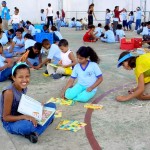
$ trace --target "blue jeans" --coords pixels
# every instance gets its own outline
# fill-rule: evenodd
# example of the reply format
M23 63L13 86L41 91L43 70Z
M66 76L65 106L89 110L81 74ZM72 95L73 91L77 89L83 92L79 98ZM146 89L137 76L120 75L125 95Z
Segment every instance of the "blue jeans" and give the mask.
M137 29L140 28L141 24L141 19L137 19L136 22L135 30L139 30Z
M96 91L87 92L86 89L88 88L84 86L77 83L78 84L75 84L72 88L68 88L65 93L65 97L68 99L75 100L73 101L86 102L88 101L95 96L96 92Z
M127 30L129 27L130 31L132 29L131 24L132 26L133 21L129 21L128 23Z
M105 21L105 25L109 25L110 23L110 19L106 19Z
M33 123L27 120L21 120L14 122L7 122L3 121L3 126L6 130L7 131L12 134L22 135L25 136L23 135L28 135L34 132L38 134L39 135L41 135L47 128L53 120L54 118L54 114L43 126L39 125L38 124L36 128L33 124ZM54 108L56 109L56 105L53 103L47 103L49 104L45 104L44 106Z
M0 82L2 82L8 79L9 75L10 77L12 73L12 68L7 68L3 70L0 72Z
M61 20L57 20L56 23L57 30L60 31L61 24Z

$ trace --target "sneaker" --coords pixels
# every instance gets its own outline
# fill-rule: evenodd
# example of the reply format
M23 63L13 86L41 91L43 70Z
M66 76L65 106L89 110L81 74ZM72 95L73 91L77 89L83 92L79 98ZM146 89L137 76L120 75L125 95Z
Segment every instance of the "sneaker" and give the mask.
M47 70L45 70L45 73L44 71L43 76L48 77L49 75Z
M32 133L29 135L25 135L25 138L30 139L28 140L32 143L37 143L38 139L38 135L37 137L36 133Z

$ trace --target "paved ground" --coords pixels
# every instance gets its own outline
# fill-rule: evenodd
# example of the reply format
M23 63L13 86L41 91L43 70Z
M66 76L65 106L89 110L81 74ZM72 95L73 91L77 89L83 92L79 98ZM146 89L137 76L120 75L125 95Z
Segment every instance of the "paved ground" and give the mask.
M44 134L40 136L37 144L32 144L26 139L20 136L13 135L6 133L1 124L0 125L0 150L46 150L92 150L90 149L99 150L101 149L106 150L150 150L150 130L149 126L150 122L150 113L149 115L150 107L150 101L139 101L135 99L131 101L122 103L116 102L115 97L120 94L125 94L130 87L134 87L135 85L134 75L132 71L126 71L121 68L118 70L116 66L118 57L121 52L118 43L114 44L105 44L98 41L97 43L82 43L82 36L85 31L75 31L75 29L62 28L62 33L64 38L68 39L71 49L75 52L80 46L84 45L93 47L99 55L101 59L100 67L103 73L104 81L99 87L96 96L90 101L92 102L101 104L105 107L102 110L88 111L84 108L82 103L77 103L73 106L58 106L57 108L63 110L63 116L59 119L55 119L52 125L48 128ZM59 97L60 91L65 84L68 78L64 79L54 80L48 77L44 77L42 73L45 69L44 67L42 70L36 71L32 71L31 76L31 83L29 86L28 95L40 101L47 101L51 96ZM88 124L85 129L81 129L81 130L75 133L67 131L61 131L55 129L58 123L64 119L73 119L78 120L84 122L84 121ZM127 37L133 37L138 36L133 32L126 32ZM8 80L7 82L0 83L0 92L3 87L9 84Z

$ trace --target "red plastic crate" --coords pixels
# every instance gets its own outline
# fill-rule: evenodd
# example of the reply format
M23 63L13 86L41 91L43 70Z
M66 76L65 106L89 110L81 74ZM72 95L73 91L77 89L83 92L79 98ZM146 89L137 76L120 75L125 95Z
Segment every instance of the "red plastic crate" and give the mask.
M142 38L134 38L134 48L141 48L142 46Z
M133 50L134 48L134 39L130 39L122 38L120 41L120 49L123 50Z

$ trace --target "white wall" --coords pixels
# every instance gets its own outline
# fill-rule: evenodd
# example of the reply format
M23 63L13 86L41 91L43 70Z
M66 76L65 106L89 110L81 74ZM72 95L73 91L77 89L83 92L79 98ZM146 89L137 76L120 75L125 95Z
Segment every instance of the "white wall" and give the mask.
M145 0L62 0L63 2L63 7L66 12L69 11L83 11L85 12L78 13L77 18L86 17L87 17L87 11L89 4L93 1L95 5L95 11L105 11L107 7L108 8L112 10L113 10L116 5L120 6L120 9L125 8L129 11L130 10L136 10L134 9L138 6L140 6L140 2ZM29 20L33 23L39 23L40 21L40 9L46 9L48 3L51 3L55 14L58 9L60 9L59 4L61 0L6 0L8 8L10 8L11 12L11 14L13 14L14 8L15 6L19 8L20 10L20 15L21 15L23 20ZM66 13L66 14L68 18L75 17L76 17L76 13L74 12L70 13ZM100 13L97 14L97 19L100 20L102 20L104 16L104 14ZM147 11L150 11L150 0L147 0Z

